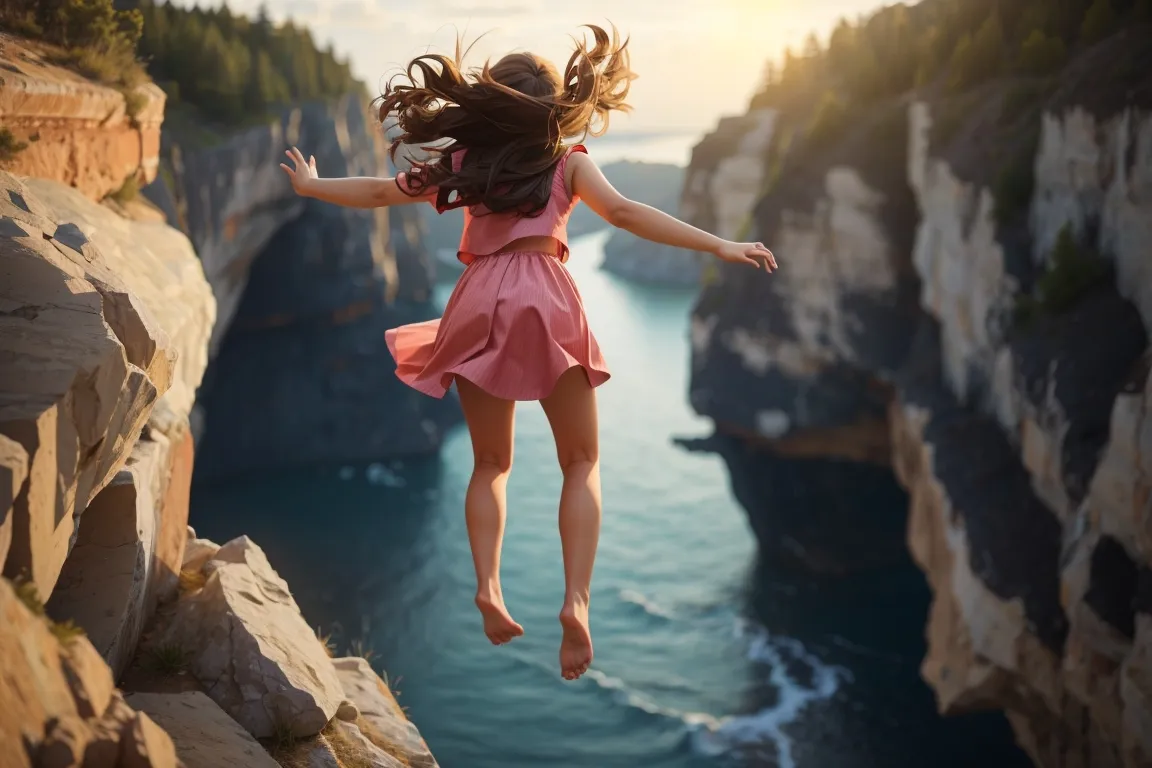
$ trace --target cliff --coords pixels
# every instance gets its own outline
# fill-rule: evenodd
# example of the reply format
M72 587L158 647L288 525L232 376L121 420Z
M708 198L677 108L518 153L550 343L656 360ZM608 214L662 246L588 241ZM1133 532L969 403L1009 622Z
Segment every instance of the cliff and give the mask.
M132 185L148 183L156 176L161 124L163 120L165 100L163 92L151 82L140 85L128 93L87 80L76 73L48 63L43 46L0 32L0 56L6 65L0 90L0 127L8 130L23 147L8 166L13 173L59 179L97 200L121 189L127 181Z
M771 278L722 264L704 287L693 313L691 404L725 432L767 449L762 462L787 457L836 458L890 467L909 494L907 544L934 591L922 672L944 714L1003 709L1025 751L1040 766L1145 766L1152 760L1152 611L1147 408L1152 392L1149 369L1152 221L1152 115L1148 114L1150 29L1138 25L1078 52L1055 78L999 77L958 94L936 83L875 100L840 133L804 135L816 107L785 102L760 114L769 137L757 162L732 138L723 143L734 162L713 173L713 180L765 178L765 185L742 209L750 218L749 238L769 243L782 266ZM736 219L742 203L734 201L726 216Z
M324 175L387 175L384 145L358 98L349 96L332 105L316 103L287 110L275 121L234 134L212 134L202 122L184 117L165 132L161 175L144 193L185 230L196 247L222 310L213 338L213 358L200 399L205 418L200 471L203 477L318 461L353 461L435 451L446 429L460 418L454 400L435 401L408 389L396 379L383 336L386 328L435 316L430 300L431 266L414 206L364 212L297 198L280 167L285 146L295 145L315 157Z
M188 525L188 503L195 451L190 419L208 362L217 304L193 242L147 205L95 200L103 191L85 181L116 178L118 165L81 175L67 165L34 165L54 178L34 178L0 172L0 369L0 646L0 765L153 768L319 764L435 767L435 761L383 682L362 658L330 658L330 651L302 617L289 589L254 543L243 537L220 546L196 537ZM61 128L60 139L84 151L102 140L84 132L70 138ZM54 71L36 92L72 76ZM123 127L112 119L106 129L115 135Z

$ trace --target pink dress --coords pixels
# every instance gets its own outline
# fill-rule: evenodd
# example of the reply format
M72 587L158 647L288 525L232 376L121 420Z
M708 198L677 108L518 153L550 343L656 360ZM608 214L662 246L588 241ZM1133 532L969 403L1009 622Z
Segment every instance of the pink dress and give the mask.
M385 339L397 364L396 375L415 390L442 399L456 376L464 377L495 397L510 400L539 400L549 396L563 372L581 365L592 387L599 386L611 377L598 345L589 328L580 294L564 263L568 257L566 224L578 198L570 193L565 182L565 168L572 151L587 151L579 144L569 149L556 167L547 209L538 217L519 217L509 214L474 215L477 211L467 209L458 258L467 266L458 281L441 318L387 330ZM504 250L504 246L519 238L542 235L555 238L560 245L560 256L542 252ZM396 180L401 186L408 180L402 172ZM458 167L462 159L459 152L451 160ZM437 207L442 212L451 206Z

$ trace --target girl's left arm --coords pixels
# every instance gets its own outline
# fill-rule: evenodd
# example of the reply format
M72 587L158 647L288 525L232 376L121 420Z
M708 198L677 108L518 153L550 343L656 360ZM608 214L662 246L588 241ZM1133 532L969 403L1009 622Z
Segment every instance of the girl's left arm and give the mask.
M434 190L425 195L413 196L405 193L396 178L357 177L326 179L318 178L314 156L306 162L300 150L294 147L286 152L294 167L281 163L280 167L287 173L297 194L342 206L357 208L373 208L422 202L436 196Z

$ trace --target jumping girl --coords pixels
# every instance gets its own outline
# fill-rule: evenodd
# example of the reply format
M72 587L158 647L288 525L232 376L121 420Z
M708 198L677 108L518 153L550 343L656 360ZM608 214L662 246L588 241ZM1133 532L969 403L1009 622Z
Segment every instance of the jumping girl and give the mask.
M573 680L585 673L593 657L589 620L590 586L601 521L601 497L595 388L610 379L606 363L588 326L580 294L564 264L569 254L565 224L580 199L609 224L654 242L712 254L725 261L776 269L774 257L761 243L735 243L718 238L651 207L626 199L609 183L581 144L565 142L604 134L611 110L628 111L625 101L633 78L625 42L591 25L594 45L578 42L562 76L551 63L530 53L513 53L464 75L459 44L454 58L425 54L410 62L401 84L390 83L379 101L380 121L395 120L401 132L390 148L394 160L399 146L419 146L429 155L392 179L364 178L320 179L314 162L295 148L287 152L293 167L283 164L298 195L362 209L426 201L440 212L464 206L466 223L457 256L466 266L440 319L390 329L385 336L401 381L431 397L442 398L455 381L472 443L475 464L464 503L477 581L476 600L489 641L501 645L524 633L505 607L498 573L506 512L506 487L513 460L514 401L539 400L552 428L563 477L558 516L567 590L559 618L564 632L559 657L563 678Z

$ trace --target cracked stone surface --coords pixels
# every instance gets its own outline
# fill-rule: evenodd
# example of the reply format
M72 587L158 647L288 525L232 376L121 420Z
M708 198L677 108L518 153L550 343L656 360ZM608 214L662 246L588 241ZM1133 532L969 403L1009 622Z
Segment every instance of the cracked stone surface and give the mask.
M258 742L214 702L200 691L178 693L134 693L126 696L126 702L135 709L145 713L168 733L174 743L177 755L186 768L221 768L225 766L242 766L246 768L278 768L278 764Z
M369 738L384 741L400 751L411 768L437 768L437 764L415 724L409 721L385 683L374 671L368 661L361 657L346 657L332 660L346 696L359 711L361 719L365 722Z
M334 716L345 696L333 664L315 633L303 617L287 585L274 570L261 549L245 536L224 544L202 568L207 579L203 587L181 597L162 641L186 649L191 655L190 670L211 698L256 738L272 737L278 728L289 728L298 738L317 734Z

